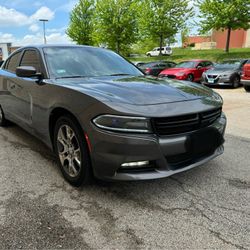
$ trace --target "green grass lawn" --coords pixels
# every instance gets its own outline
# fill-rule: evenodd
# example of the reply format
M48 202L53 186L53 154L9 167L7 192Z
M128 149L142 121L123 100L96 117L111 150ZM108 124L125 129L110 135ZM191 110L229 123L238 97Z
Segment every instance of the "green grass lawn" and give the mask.
M167 60L179 62L180 61L191 59L205 59L217 62L221 61L225 59L230 59L249 58L250 60L250 48L232 49L231 48L229 53L225 53L224 51L219 49L207 50L192 50L189 48L184 49L182 48L175 48L174 47L172 56L146 57L146 55L143 57L133 57L127 58L130 60L135 62L136 61L141 61L143 62L159 60Z

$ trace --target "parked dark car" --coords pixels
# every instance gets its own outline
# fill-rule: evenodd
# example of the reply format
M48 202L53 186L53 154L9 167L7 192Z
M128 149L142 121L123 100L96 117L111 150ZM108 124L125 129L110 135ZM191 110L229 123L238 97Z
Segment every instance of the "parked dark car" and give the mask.
M159 73L163 70L168 68L172 68L175 67L176 63L171 61L154 61L156 62L152 62L146 63L142 65L138 66L145 74L149 75L158 76Z
M173 68L163 70L159 75L161 77L167 77L173 79L181 80L185 80L193 82L199 82L201 79L202 74L213 66L213 62L206 60L201 60L198 59L194 60L184 61L179 63Z
M0 72L0 125L5 126L9 119L40 139L55 152L63 175L67 181L76 186L88 183L93 176L100 179L109 180L140 180L162 178L187 170L202 164L223 153L223 139L226 123L226 119L222 109L222 98L211 89L195 84L154 78L145 76L141 71L114 52L104 49L85 46L65 46L41 45L21 48L13 53L5 62Z
M201 81L202 84L212 86L217 86L221 85L226 86L231 86L235 88L239 87L240 83L242 70L244 65L247 61L246 59L240 59L238 60L226 60L220 63L216 64L215 64L213 68L203 73Z
M250 92L250 60L249 60L244 64L243 68L243 72L241 78L241 84L243 84L244 88L247 92Z

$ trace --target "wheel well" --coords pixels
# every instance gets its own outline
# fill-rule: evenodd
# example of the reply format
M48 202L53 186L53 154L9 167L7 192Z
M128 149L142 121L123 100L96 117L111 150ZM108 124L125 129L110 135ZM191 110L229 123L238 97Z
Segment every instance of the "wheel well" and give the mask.
M50 138L53 146L54 136L54 131L55 125L57 120L62 116L68 115L69 116L81 127L80 124L77 119L71 112L66 109L62 108L56 108L50 113L49 122L49 128Z

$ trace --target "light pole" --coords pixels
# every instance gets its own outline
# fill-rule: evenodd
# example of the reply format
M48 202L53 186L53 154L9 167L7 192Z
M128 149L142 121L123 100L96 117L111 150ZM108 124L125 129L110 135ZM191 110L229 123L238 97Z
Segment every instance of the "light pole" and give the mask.
M47 42L46 39L45 26L45 22L49 22L48 21L47 19L39 19L39 21L43 22L43 30L44 40L44 44L48 43Z

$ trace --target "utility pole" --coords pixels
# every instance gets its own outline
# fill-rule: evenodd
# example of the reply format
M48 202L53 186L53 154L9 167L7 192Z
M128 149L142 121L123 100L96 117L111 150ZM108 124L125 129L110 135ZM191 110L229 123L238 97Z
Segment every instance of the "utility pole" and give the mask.
M46 44L47 43L46 38L45 24L47 21L48 23L48 19L39 19L39 21L43 23L43 30L44 44Z

